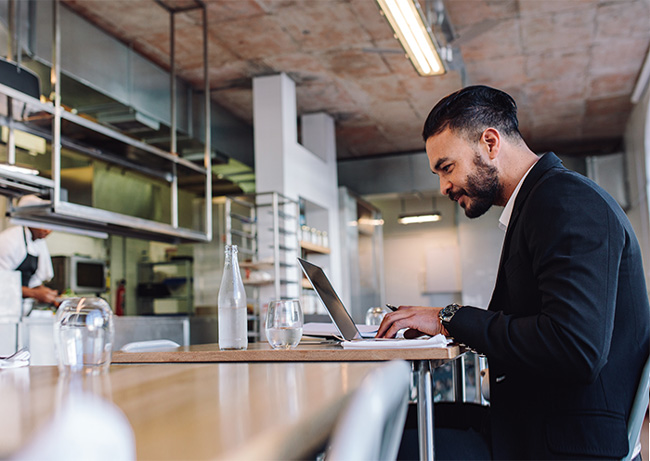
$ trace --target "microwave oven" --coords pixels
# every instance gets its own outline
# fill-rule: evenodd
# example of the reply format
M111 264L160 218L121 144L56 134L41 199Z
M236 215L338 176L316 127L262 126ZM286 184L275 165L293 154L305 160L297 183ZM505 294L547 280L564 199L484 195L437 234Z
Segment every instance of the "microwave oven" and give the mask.
M75 294L84 294L91 293L98 294L106 292L106 263L102 260L93 259L83 256L76 255L72 256L53 256L52 261L54 274L53 278L48 284L51 288L56 289L59 293L63 293L68 290Z

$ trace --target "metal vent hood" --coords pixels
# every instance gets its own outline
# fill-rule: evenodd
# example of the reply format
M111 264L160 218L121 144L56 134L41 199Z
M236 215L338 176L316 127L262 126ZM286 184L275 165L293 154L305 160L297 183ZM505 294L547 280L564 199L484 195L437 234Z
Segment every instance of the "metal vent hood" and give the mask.
M157 223L147 220L123 215L91 207L65 202L61 202L55 207L51 201L42 205L35 205L14 207L6 213L14 223L27 226L49 228L62 230L77 229L89 232L78 232L95 237L106 237L110 234L165 242L174 244L204 242L208 241L204 233L175 227L162 223Z
M51 2L52 46L51 103L39 100L36 95L26 94L13 86L0 81L0 123L9 134L6 143L8 155L7 165L0 172L0 194L15 197L33 193L50 199L49 203L41 206L11 207L7 214L13 221L32 226L67 228L102 235L113 234L173 243L210 241L212 237L212 217L211 213L212 181L210 135L210 106L207 67L206 7L198 1L196 8L202 10L204 35L204 105L205 139L201 146L204 156L202 163L189 161L178 154L177 143L178 126L176 118L176 78L173 63L169 78L170 123L169 132L171 140L169 151L130 136L125 131L114 129L115 125L126 122L132 129L134 120L129 120L130 114L120 114L112 120L100 120L63 108L61 100L61 8L59 0ZM64 171L61 154L62 147L91 160L98 160L157 179L170 191L170 222L140 218L133 214L123 214L111 206L111 211L93 206L92 200L85 205L68 201L61 182ZM46 177L14 171L16 160L16 134L27 133L46 140L51 147L51 169L39 167ZM196 198L203 198L203 210L194 210L204 218L202 223L193 222L190 229L179 224L179 201L183 192L178 188L182 184L198 182L201 190ZM136 130L152 127L152 123L157 121L138 113ZM169 11L172 17L177 11Z

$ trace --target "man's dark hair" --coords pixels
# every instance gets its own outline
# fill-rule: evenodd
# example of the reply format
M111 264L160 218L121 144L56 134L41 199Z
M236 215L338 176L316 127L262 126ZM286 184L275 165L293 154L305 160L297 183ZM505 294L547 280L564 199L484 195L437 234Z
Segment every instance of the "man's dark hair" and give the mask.
M513 98L505 92L485 86L478 85L464 88L447 96L437 103L428 116L423 129L423 137L425 142L432 136L440 133L447 128L464 136L471 141L477 141L482 133L486 128L493 127L508 137L522 138L518 128L517 107Z

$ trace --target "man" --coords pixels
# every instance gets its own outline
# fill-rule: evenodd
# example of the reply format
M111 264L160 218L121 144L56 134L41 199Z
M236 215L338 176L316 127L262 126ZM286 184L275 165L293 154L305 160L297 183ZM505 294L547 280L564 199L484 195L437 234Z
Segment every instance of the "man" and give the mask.
M52 263L48 249L44 240L52 231L45 229L16 226L7 229L0 233L0 270L18 270L21 274L23 298L30 299L46 304L56 304L57 291L46 287L43 283L51 279L53 275ZM35 205L44 203L43 199L30 195L22 197L19 201L18 206ZM32 301L24 305L24 313L30 312Z
M408 327L407 335L443 333L487 356L490 369L490 436L488 442L494 459L624 458L628 451L626 424L642 368L650 349L650 312L639 245L627 217L609 194L585 177L566 169L552 152L539 158L529 149L519 133L515 101L504 92L483 86L472 86L445 97L433 108L425 123L423 135L432 172L439 175L441 192L460 204L469 218L481 216L493 205L505 206L499 224L506 232L495 288L487 310L466 306L451 305L445 308L404 306L386 316L376 336L392 337L400 330Z

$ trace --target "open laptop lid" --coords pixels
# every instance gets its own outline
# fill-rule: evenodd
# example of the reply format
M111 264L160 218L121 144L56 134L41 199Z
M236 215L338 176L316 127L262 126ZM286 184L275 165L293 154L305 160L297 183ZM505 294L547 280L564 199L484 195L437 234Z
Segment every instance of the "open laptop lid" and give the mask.
M349 340L358 339L362 337L353 320L335 291L323 270L319 267L303 259L297 258L305 274L311 283L319 297L327 309L330 316L333 322L345 340Z

